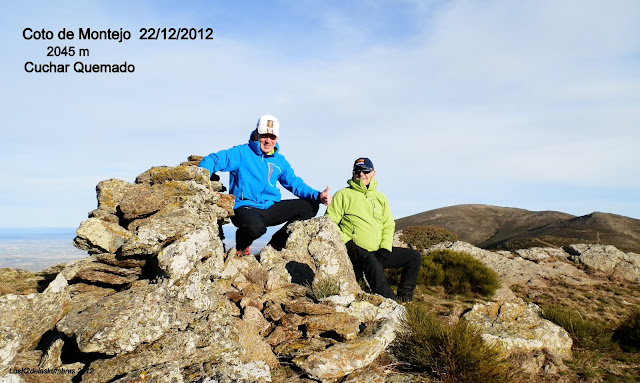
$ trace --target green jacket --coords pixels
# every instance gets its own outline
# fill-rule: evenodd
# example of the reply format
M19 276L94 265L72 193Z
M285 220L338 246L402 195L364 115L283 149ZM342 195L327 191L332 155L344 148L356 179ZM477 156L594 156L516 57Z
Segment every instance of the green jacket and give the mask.
M376 190L378 181L372 179L368 188L360 181L347 180L349 187L340 190L334 195L331 203L325 213L340 229L344 243L352 240L357 245L368 251L375 251L381 248L391 251L395 226L387 198L384 194Z

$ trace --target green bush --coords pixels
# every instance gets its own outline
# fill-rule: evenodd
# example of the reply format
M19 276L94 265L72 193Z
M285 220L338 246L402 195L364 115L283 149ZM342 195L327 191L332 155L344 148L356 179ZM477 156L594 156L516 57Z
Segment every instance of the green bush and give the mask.
M575 347L592 350L611 350L615 349L615 345L612 340L612 331L606 327L606 325L601 322L585 319L577 310L561 306L551 305L543 308L542 317L558 325L566 330L573 339Z
M450 250L435 250L422 255L421 267L417 281L418 285L435 286L443 286L448 294L460 294L467 295L473 293L490 296L500 287L499 277L495 272L469 254ZM385 274L390 285L398 286L400 278L400 269L386 269Z
M499 278L496 272L489 268L469 254L450 250L434 250L423 256L422 265L419 276L419 282L428 285L437 285L442 284L447 292L455 294L463 294L476 293L486 296L492 295L500 286Z
M619 343L625 351L640 352L640 309L636 307L621 323L614 331L613 339Z
M443 285L445 277L445 273L442 267L442 265L433 261L433 257L427 255L423 255L422 258L421 269L418 278L418 283L421 284L431 286L438 286Z
M409 226L403 229L399 239L407 244L412 248L420 251L442 242L454 241L458 240L458 236L454 233L444 228L433 226Z
M445 383L467 382L504 383L516 382L516 372L507 362L498 350L486 344L482 339L479 332L461 320L456 325L445 325L433 314L428 312L424 307L411 303L407 307L404 331L399 332L396 340L392 345L391 350L398 359L409 364L413 369L431 376Z

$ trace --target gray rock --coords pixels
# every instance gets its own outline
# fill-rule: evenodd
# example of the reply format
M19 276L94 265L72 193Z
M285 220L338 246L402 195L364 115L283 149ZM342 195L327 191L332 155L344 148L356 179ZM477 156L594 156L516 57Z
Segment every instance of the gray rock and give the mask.
M27 295L17 295L9 294L0 297L0 348L0 375L8 367L19 352L33 350L44 333L54 328L56 324L69 310L70 298L67 288L67 281L59 274L54 281L41 294L35 293Z
M116 215L118 206L119 206L128 190L133 186L125 181L117 179L109 179L99 182L96 188L98 204L98 209L103 211L109 214Z
M343 312L335 312L335 313L320 315L309 315L304 318L304 323L306 327L307 336L320 336L324 333L330 331L343 340L348 340L355 339L358 335L360 331L361 320L354 316Z
M65 374L46 374L43 376L38 376L38 381L45 383L51 382L56 383L61 382L71 383L73 378L77 375L84 366L84 364L79 362L68 364L63 364L61 360L62 348L64 345L63 339L57 338L51 345L43 355L38 368L45 369L53 369L64 370ZM34 381L33 377L30 377L29 382Z
M137 280L141 273L140 267L124 268L111 265L100 262L97 257L93 256L92 257L84 258L71 262L61 271L62 275L69 281L78 282L80 281L113 285L123 285L131 283Z
M77 236L74 241L74 245L79 249L87 251L91 254L110 253L116 253L120 248L132 235L129 231L115 223L103 221L97 218L90 218L82 222L76 232Z
M613 246L609 245L574 244L566 247L565 250L572 255L568 258L577 263L584 265L589 269L599 272L611 277L634 282L640 281L640 255L633 253L626 254Z
M461 316L463 320L480 329L483 339L489 343L497 346L508 355L516 353L531 353L535 351L545 351L559 359L566 359L571 358L571 349L573 342L569 334L561 327L539 317L538 313L531 307L521 302L504 302L477 304L468 312Z
M210 184L208 171L206 169L192 166L178 166L176 167L162 166L153 167L137 176L136 181L135 179L136 184L152 185L161 184L170 181L193 181L206 186Z
M174 361L171 361L164 364L154 366L150 368L145 368L141 370L133 371L128 373L123 377L112 382L114 383L140 383L144 382L167 383L181 383L185 382L182 375L180 364Z
M335 224L327 217L319 217L304 221L293 222L289 227L290 235L287 242L286 250L297 255L288 257L295 259L305 259L309 256L313 262L311 268L314 274L312 283L312 287L329 280L339 284L339 295L358 294L362 292L354 274L352 265L349 259L341 236Z
M83 283L75 283L70 285L68 290L71 297L71 306L68 313L78 313L92 306L105 297L109 295L113 294L117 291L113 288L100 287L95 285Z
M365 334L353 339L335 344L321 351L314 353L303 359L295 359L293 363L311 375L324 380L341 378L355 371L371 364L390 343L394 340L400 318L404 317L404 310L403 306L397 306L392 316L375 324L371 324Z
M205 260L209 260L209 272L214 276L220 276L224 266L222 241L219 239L217 226L206 226L189 233L162 249L157 256L157 262L158 266L170 280L177 280L191 272L194 268Z
M546 286L547 280L556 279L561 280L565 283L574 285L581 284L598 284L602 283L600 280L593 278L570 264L559 258L547 259L543 262L535 262L519 257L509 257L502 252L495 252L484 250L462 241L446 242L433 246L426 251L427 253L432 250L445 249L463 252L471 255L493 270L497 272L502 281L508 286L513 284Z
M167 290L151 284L140 284L134 289L125 290L108 296L82 312L69 314L57 324L57 329L68 336L76 338L80 351L87 353L97 352L109 355L132 351L142 343L150 343L158 339L172 327L178 327L183 319L182 326L186 326L188 322L182 318L175 301L170 296Z
M168 281L157 285L147 285L133 286L132 290L139 290L131 295L122 295L117 299L108 297L95 306L111 304L115 310L109 312L116 315L109 324L99 316L100 309L94 311L93 307L78 315L94 328L100 328L100 338L92 342L102 344L102 353L117 348L122 350L109 359L99 359L90 364L93 373L83 375L83 381L94 382L110 381L113 377L175 361L182 367L204 362L220 364L242 364L240 359L244 352L239 343L238 330L232 319L229 302L225 299L219 286L208 281L207 277L196 272L191 274L178 285L169 285ZM76 336L80 341L88 331L76 329ZM92 321L99 322L100 326L92 326Z
M561 249L552 248L548 248L532 247L534 248L516 250L515 253L522 258L531 261L538 263L551 259L566 259L569 255Z

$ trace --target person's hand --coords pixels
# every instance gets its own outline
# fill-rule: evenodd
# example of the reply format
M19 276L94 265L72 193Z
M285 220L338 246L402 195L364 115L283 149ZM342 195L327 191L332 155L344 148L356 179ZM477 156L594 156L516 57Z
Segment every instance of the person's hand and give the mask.
M324 191L323 191L318 195L318 199L320 203L324 204L325 206L329 206L331 202L331 196L329 193L329 186L327 186Z
M381 248L376 251L376 255L379 257L382 257L386 259L390 257L391 256L391 252L387 249L385 248Z

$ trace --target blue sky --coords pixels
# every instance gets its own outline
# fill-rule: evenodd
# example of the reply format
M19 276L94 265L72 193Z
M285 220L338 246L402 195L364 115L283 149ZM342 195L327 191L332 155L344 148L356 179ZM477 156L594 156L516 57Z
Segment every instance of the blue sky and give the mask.
M137 175L153 166L178 164L191 154L204 155L245 142L260 114L275 114L281 122L280 149L309 186L334 192L345 186L354 158L368 155L376 166L380 190L387 194L396 218L450 205L476 203L536 210L554 210L580 215L598 211L640 218L640 1L623 1L491 1L329 1L98 1L94 2L46 1L3 2L0 6L0 84L0 124L3 128L0 143L0 227L76 227L96 205L95 186L102 179L118 178L132 183ZM24 40L22 33L26 27L40 30L121 29L131 31L132 39L124 42L83 40ZM135 64L134 74L41 74L24 72L27 62ZM213 41L141 41L140 27L214 28ZM48 45L89 49L89 57L46 57Z

